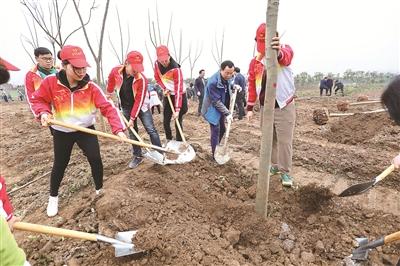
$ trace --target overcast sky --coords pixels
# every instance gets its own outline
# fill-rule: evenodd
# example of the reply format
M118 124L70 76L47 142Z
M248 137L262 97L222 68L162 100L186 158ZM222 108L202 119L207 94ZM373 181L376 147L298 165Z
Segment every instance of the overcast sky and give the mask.
M311 74L315 72L343 72L347 69L371 71L400 72L400 21L398 17L400 12L400 0L281 0L279 8L278 31L285 34L280 41L291 45L295 53L291 68L296 74L305 71ZM173 16L172 25L176 43L179 38L179 30L183 31L183 54L187 54L190 41L195 49L196 42L203 45L203 52L196 65L193 76L196 77L199 69L204 68L208 76L219 70L211 55L211 47L216 35L220 42L222 32L225 31L224 59L230 59L246 73L253 53L255 32L258 25L265 20L266 6L267 0L230 1L226 0L158 0L162 35L166 38L171 12ZM155 0L138 1L132 0L111 0L104 44L104 59L105 77L113 66L117 65L118 61L112 53L108 37L109 33L118 45L119 37L115 8L119 8L122 25L130 24L131 38L130 50L138 50L145 56L145 74L149 77L153 76L150 61L144 46L145 40L149 45L154 59L155 49L151 46L148 34L147 14L149 7L152 16L155 20ZM20 67L21 71L12 73L11 84L22 84L25 74L33 65L20 43L20 34L30 35L23 14L27 12L18 0L2 0L0 14L3 22L0 50L0 55ZM93 41L98 37L105 1L97 0L99 8L94 14L93 20L90 25L90 34ZM71 2L63 19L64 30L67 32L78 23L76 15ZM94 62L81 32L78 32L67 43L82 46L89 61L94 66ZM185 79L190 76L188 61L182 66ZM50 47L45 38L41 36L40 45ZM94 77L95 67L88 72ZM86 6L82 2L82 10L87 10ZM172 45L170 40L170 50L172 50ZM45 4L46 0L40 1Z

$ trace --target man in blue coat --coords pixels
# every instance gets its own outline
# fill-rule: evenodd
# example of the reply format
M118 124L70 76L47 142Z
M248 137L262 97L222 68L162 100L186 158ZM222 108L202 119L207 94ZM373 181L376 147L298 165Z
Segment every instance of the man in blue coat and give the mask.
M216 147L220 142L226 130L225 124L225 120L232 121L233 117L229 110L231 80L234 73L234 63L228 60L221 63L220 70L211 77L208 80L205 91L201 113L210 125L211 133L211 144L213 159Z

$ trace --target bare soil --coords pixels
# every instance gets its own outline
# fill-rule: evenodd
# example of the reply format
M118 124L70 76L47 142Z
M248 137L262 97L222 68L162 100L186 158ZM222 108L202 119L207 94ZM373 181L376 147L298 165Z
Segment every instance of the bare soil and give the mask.
M268 219L264 219L254 212L260 139L260 132L257 112L254 123L234 120L230 137L231 161L221 167L210 160L209 125L196 115L197 103L192 103L183 125L188 142L196 149L196 158L189 164L161 166L146 161L133 171L126 166L131 158L130 145L100 138L101 149L105 173L104 192L101 197L95 197L89 165L79 148L75 147L60 190L60 203L59 216L48 218L45 212L49 187L49 174L13 194L11 198L17 213L24 221L113 236L118 231L139 230L133 240L137 249L145 250L144 254L115 258L112 247L106 244L55 237L25 232L16 232L17 241L26 252L29 261L34 265L288 265L340 265L356 246L355 237L367 237L372 240L399 230L400 212L400 175L398 171L391 174L375 188L363 195L345 198L335 196L349 185L369 181L391 164L390 160L400 149L400 127L393 124L385 113L332 118L324 125L315 125L312 110L326 108L335 113L337 100L356 101L349 98L322 97L297 100L297 118L294 145L294 169L295 187L290 189L281 187L279 176L271 176ZM0 104L1 173L7 179L9 191L49 172L53 163L52 138L48 129L42 128L33 118L25 103ZM400 243L394 243L370 252L368 261L361 265L395 265L400 256ZM154 115L157 127L164 139L160 115ZM370 106L353 108L350 112L356 112L380 107ZM148 136L140 129L141 136L148 141Z

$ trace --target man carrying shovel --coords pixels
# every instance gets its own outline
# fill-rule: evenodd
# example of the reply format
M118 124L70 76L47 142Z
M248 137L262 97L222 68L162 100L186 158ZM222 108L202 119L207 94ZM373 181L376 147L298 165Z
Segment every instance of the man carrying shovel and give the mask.
M230 80L233 76L234 72L234 64L230 61L225 61L221 63L220 70L211 77L209 79L205 89L205 93L201 113L210 125L211 135L211 145L212 155L214 159L216 147L219 144L225 133L225 120L232 121L233 117L229 110L230 98L230 89L231 85Z
M161 147L161 143L159 135L154 125L152 114L150 108L150 97L147 89L148 81L142 72L144 71L142 54L136 51L128 53L125 65L113 68L109 76L109 81L107 91L109 94L113 92L116 84L120 84L120 88L118 91L123 114L129 122L128 126L133 128L138 133L137 118L140 118L144 127L150 138L153 145ZM129 165L131 169L136 168L143 160L141 147L132 144L133 152L133 158ZM134 140L138 140L134 134L130 130L130 138Z
M293 57L293 52L290 46L279 44L279 37L274 37L272 41L272 48L277 51L278 67L278 72L276 88L276 94L274 116L273 145L271 161L272 168L270 169L271 175L280 174L283 186L293 186L293 178L289 175L292 165L292 145L296 114L294 100L295 89L293 74L289 66ZM258 96L261 108L261 114L263 113L262 109L264 104L266 80L267 75L263 62L265 55L265 46L266 24L262 23L258 28L256 32L256 40L258 55L252 59L249 67L248 86L248 90L247 117L249 122L253 115L253 108Z

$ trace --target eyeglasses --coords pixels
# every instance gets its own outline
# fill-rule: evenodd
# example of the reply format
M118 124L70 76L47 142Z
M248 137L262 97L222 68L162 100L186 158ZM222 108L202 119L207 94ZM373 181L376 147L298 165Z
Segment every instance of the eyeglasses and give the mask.
M40 57L38 58L44 61L48 61L47 62L53 61L53 58L51 57Z

